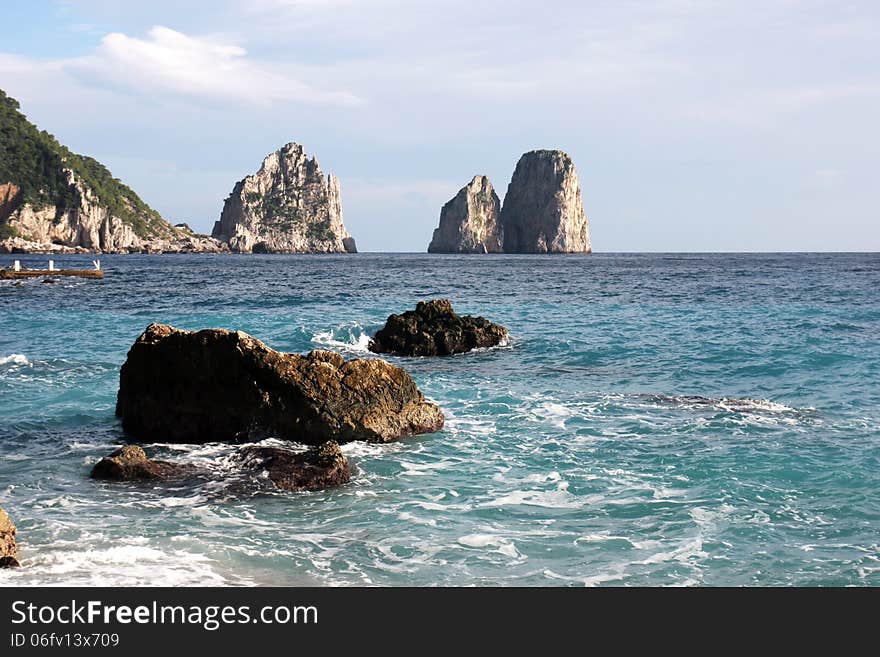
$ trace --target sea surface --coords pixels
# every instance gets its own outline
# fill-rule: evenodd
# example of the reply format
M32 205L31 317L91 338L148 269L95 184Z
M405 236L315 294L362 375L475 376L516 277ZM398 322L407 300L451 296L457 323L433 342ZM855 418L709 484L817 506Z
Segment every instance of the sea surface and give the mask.
M0 282L0 503L18 524L22 569L0 572L0 585L515 585L519 586L648 585L880 585L880 254L600 254L580 256L361 254L348 256L104 255L105 280ZM90 481L90 467L126 439L113 413L119 372L129 346L151 321L189 329L216 327L245 330L278 350L333 349L348 357L369 357L368 340L389 315L434 297L449 297L459 313L483 315L510 328L510 345L446 358L389 358L411 374L428 398L441 405L448 420L443 431L384 445L353 443L343 447L356 471L350 484L324 492L283 493L257 481L235 486L224 483L231 445L146 445L149 455L206 465L217 472L218 481L199 484L128 484ZM55 266L90 268L92 256L60 256ZM45 266L46 256L20 256L27 266Z

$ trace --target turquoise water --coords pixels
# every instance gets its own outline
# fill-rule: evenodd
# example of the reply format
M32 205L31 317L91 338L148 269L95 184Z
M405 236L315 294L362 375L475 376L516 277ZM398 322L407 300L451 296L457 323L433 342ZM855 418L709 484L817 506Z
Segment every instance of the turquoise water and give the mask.
M0 283L0 503L18 522L23 569L0 573L0 584L50 584L621 585L879 585L880 577L880 255L738 255L448 256L363 254L348 256L104 256L105 281ZM87 478L91 464L125 439L113 414L120 366L130 345L149 322L161 321L185 328L222 327L246 330L279 350L336 349L348 357L366 356L366 340L390 314L435 296L450 297L459 312L481 314L511 328L510 346L443 359L393 358L448 415L444 431L383 446L352 444L344 447L356 471L350 485L324 492L291 494L219 482L195 486L100 484ZM229 445L175 446L159 444L148 453L207 465L223 474ZM90 266L91 256L56 257L58 266ZM25 263L44 267L45 257L23 256Z

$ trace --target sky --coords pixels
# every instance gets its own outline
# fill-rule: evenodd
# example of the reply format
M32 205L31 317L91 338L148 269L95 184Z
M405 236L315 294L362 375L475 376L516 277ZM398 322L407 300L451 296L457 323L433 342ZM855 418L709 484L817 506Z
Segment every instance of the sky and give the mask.
M97 158L172 223L187 222L200 232L209 232L235 182L258 169L265 155L294 140L341 180L344 221L362 251L425 251L443 204L475 175L488 175L502 200L519 155L535 148L559 148L571 154L579 175L594 251L880 251L880 3L803 0L668 0L664 1L404 0L3 0L4 37L0 43L0 88L19 100L25 115L74 151Z

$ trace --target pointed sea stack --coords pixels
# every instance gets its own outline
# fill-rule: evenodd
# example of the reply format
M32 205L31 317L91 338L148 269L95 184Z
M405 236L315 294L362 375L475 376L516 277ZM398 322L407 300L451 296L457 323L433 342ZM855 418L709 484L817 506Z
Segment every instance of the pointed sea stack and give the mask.
M500 200L487 176L475 176L470 183L461 189L456 196L444 205L441 211L439 226L434 232L432 240L428 248L428 253L492 253L501 252L500 216Z
M558 150L536 150L524 154L518 162L505 197L501 215L504 253L590 253L591 249L588 222L584 214L578 177L572 159L565 153Z
M325 177L316 159L308 157L301 145L290 143L265 158L258 172L239 181L225 202L219 221L215 222L212 237L228 244L233 253L356 253L355 242L343 224L339 181L333 174Z

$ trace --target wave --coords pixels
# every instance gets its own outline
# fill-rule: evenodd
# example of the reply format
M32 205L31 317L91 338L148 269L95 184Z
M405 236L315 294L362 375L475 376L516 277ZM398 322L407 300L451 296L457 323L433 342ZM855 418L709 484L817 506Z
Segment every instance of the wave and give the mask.
M370 353L369 348L371 337L368 332L356 322L348 322L335 328L315 333L311 338L311 342L326 347L363 354Z
M523 558L517 549L515 543L504 538L495 535L475 533L459 537L457 542L461 545L466 547L479 549L492 548L496 548L491 552L496 552L508 557L515 559L519 559Z
M805 409L799 409L765 399L741 398L717 398L694 395L674 395L653 394L641 396L654 404L675 406L687 410L703 408L712 408L725 411L743 413L755 412L776 413L797 413Z
M255 585L249 578L221 574L217 569L217 562L206 556L192 551L151 545L146 539L116 539L115 544L83 548L67 541L59 541L42 546L34 555L23 554L23 566L10 572L10 580L15 584L34 586L197 586Z
M21 354L12 354L8 356L0 356L0 365L30 365L30 362L25 355Z

